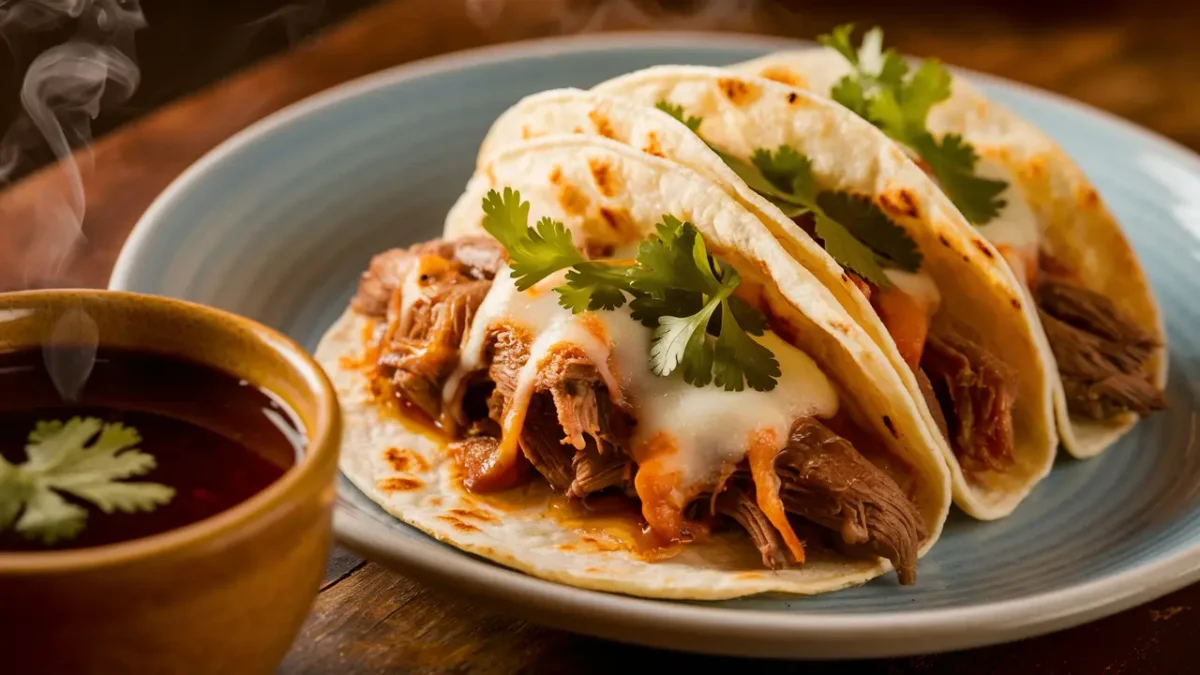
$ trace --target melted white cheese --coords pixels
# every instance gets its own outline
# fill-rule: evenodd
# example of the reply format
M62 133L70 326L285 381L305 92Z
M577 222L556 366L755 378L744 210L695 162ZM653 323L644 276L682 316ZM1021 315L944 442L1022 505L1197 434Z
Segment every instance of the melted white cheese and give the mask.
M772 432L782 446L793 422L803 416L830 417L837 413L839 401L833 384L810 357L769 331L755 339L773 352L780 365L781 375L774 389L764 393L748 388L736 393L711 385L699 388L683 381L679 370L665 378L651 372L649 359L652 331L633 319L628 308L575 315L559 306L553 287L561 282L561 277L553 277L522 293L515 289L508 268L501 269L473 322L459 372L446 387L449 396L465 373L482 367L487 328L500 322L522 326L535 336L528 361L521 372L509 415L519 416L504 423L505 433L518 429L537 377L539 366L554 348L568 343L584 350L610 389L638 420L633 446L635 450L657 435L665 435L674 444L675 452L664 460L666 469L679 472L678 495L681 500L710 485L724 468L740 461L745 455L752 435Z

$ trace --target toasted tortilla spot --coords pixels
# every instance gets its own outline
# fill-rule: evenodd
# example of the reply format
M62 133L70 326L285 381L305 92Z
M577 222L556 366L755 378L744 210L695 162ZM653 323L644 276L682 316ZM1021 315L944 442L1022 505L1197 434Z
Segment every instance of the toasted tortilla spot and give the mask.
M1010 303L1013 307L1015 309L1019 311L1022 307L1020 300L1014 297L1010 297Z
M385 460L397 473L418 472L424 472L429 470L429 465L427 461L417 453L409 449L403 448L390 447L386 449L383 456Z
M770 65L763 69L759 74L763 78L796 87L801 88L806 86L806 79L798 73L783 65Z
M760 572L744 572L736 575L737 579L751 580L755 580L764 578L764 574Z
M849 334L851 330L850 326L849 326L842 322L838 321L832 321L830 324L833 328L844 334Z
M939 241L943 246L950 247L952 246L951 243L945 235L939 234L938 237Z
M575 550L576 547L574 543L570 542L566 543L560 544L556 547L560 550L569 552Z
M599 211L602 218L610 229L618 235L618 239L622 241L633 241L641 238L641 234L629 213L624 209L615 209L607 207L600 207Z
M736 106L745 106L757 99L761 92L757 86L743 80L736 78L720 78L717 83L722 94L732 103Z
M606 160L599 158L589 158L588 165L595 183L601 194L611 197L617 194L619 186L619 179Z
M919 217L919 210L914 196L907 188L902 188L892 193L886 191L880 194L879 200L881 205L885 211L889 211L897 215L915 218Z
M527 124L523 124L521 131L521 136L523 140L528 139L532 137L532 133L530 128Z
M968 263L970 262L970 258L967 254L963 254L962 257L963 261Z
M431 507L437 508L442 505L442 498L438 496L433 496L428 499L427 502Z
M494 187L498 184L495 176L493 167L491 163L488 163L485 172L487 176L490 185Z
M581 127L578 126L574 128L573 133L578 134L585 134L585 130Z
M990 247L982 240L978 238L974 238L973 243L980 252L989 259L993 259L994 255Z
M377 482L378 489L387 492L412 491L424 487L424 483L418 479L406 476L402 476L383 479Z
M481 531L478 527L462 521L452 516L441 515L443 516L438 516L438 519L449 523L457 530L461 532L477 532Z
M841 277L843 283L851 283L851 280L847 274L843 273L842 272Z
M1100 199L1098 194L1092 187L1086 187L1081 190L1079 197L1079 203L1081 208L1090 209L1094 209L1099 205Z
M598 574L602 571L599 568L595 567L587 567L586 569L585 567L585 572L593 574Z
M344 370L356 370L359 368L360 364L358 360L349 356L341 356L338 362L340 368Z
M590 202L581 190L569 183L560 183L557 197L559 204L565 212L571 215L582 215L586 214Z
M588 116L599 134L610 139L618 140L610 121L603 113L596 109L593 109L588 111Z
M899 435L889 415L883 415L882 420L885 426L889 431L894 438L899 438Z
M556 166L552 168L552 169L548 177L549 181L553 184L556 185L560 184L563 174L561 166Z
M666 158L663 152L660 140L656 132L651 131L647 133L647 140L646 145L643 149L643 152L654 156Z
M496 523L500 522L498 518L489 513L472 509L452 508L449 513L460 518L488 523Z

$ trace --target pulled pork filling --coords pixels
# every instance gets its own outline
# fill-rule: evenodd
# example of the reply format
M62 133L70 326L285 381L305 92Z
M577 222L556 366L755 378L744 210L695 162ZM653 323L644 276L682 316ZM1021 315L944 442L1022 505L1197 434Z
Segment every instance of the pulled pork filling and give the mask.
M1123 315L1110 300L1094 292L1058 279L1042 278L1035 289L1042 323L1058 366L1070 413L1102 422L1127 412L1143 416L1166 407L1164 393L1150 381L1144 366L1159 343Z
M917 345L917 356L909 360L926 404L943 436L949 443L964 471L969 474L991 470L1004 471L1014 461L1013 407L1015 400L1012 377L1003 363L981 345L942 323L932 323ZM885 327L896 337L895 321L905 317L893 317L880 311L880 290L851 272L853 279L885 321Z
M480 239L432 242L378 255L362 278L352 308L385 322L375 335L379 351L374 378L384 384L378 390L424 412L433 421L451 426L457 440L451 447L465 474L464 485L475 492L514 486L529 465L555 490L576 500L611 495L634 498L637 467L630 450L636 419L616 404L597 370L581 349L565 345L542 362L519 434L522 461L504 475L489 470L533 340L527 332L506 324L490 325L485 338L484 371L471 376L458 388L466 392L449 404L442 397L443 387L458 364L470 325L503 259L503 250L492 239ZM864 457L851 443L812 417L795 420L786 444L778 450L773 463L784 511L800 532L816 532L809 542L826 539L848 556L866 558L883 557L893 562L902 584L914 583L918 547L927 535L918 511L893 478ZM749 534L768 569L782 569L797 562L778 529L759 507L756 484L745 459L689 505L687 513L699 522L735 524ZM417 277L418 299L401 297L412 290L413 268L421 270Z

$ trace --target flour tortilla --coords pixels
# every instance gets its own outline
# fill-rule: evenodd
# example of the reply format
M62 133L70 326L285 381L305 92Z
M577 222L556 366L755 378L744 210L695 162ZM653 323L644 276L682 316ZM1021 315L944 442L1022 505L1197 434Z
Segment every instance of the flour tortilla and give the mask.
M1083 171L1048 135L1008 109L992 101L962 77L953 78L951 98L933 107L927 122L933 135L959 134L975 146L980 155L1004 165L1015 175L1038 221L1043 250L1073 270L1082 285L1105 296L1162 344L1147 362L1146 369L1156 387L1165 388L1168 364L1166 332L1155 297L1135 252L1117 222ZM764 77L825 96L850 69L844 58L829 48L774 53L730 68L739 72ZM1100 454L1134 426L1139 418L1131 412L1109 424L1070 417L1058 374L1053 379L1054 403L1059 435L1066 450L1075 457L1084 458ZM1039 336L1045 358L1054 359L1044 335Z
M496 154L482 172L473 177L446 221L446 237L481 232L482 198L489 189L513 187L531 204L530 221L548 216L564 222L580 242L595 234L628 247L650 234L665 212L693 221L714 253L737 268L749 288L759 288L777 327L788 326L796 344L820 364L840 391L842 409L908 467L914 483L913 498L929 535L918 550L922 557L939 538L951 502L948 473L935 448L934 440L883 354L831 297L826 287L793 261L752 214L699 174L610 141L575 135L540 138ZM678 557L651 563L620 547L598 545L582 530L548 516L545 489L500 507L495 499L468 495L460 488L442 442L373 404L362 371L353 365L363 350L364 320L349 310L323 338L316 355L335 383L345 416L341 468L351 481L389 513L447 543L536 576L581 587L649 597L712 600L762 593L816 594L861 584L892 569L887 560L859 561L814 552L802 567L783 571L767 571L747 534L723 535L708 542L685 546Z
M1056 374L1040 343L1041 331L1036 311L995 249L972 229L932 180L880 131L827 99L774 82L717 68L690 66L656 66L615 78L587 91L564 89L535 94L520 101L494 123L476 160L482 168L498 147L545 134L570 133L607 137L649 154L660 155L707 176L760 219L787 252L821 282L883 352L921 414L951 470L955 503L976 519L995 519L1008 515L1051 469L1057 444L1051 394ZM933 419L915 377L868 300L832 257L772 204L750 189L704 141L746 161L755 149L787 145L812 159L815 179L824 188L867 195L912 235L923 253L926 268L937 283L944 301L937 317L975 339L1019 374L1014 412L1015 463L1006 473L984 472L968 481ZM683 108L685 116L701 117L700 137L654 105L663 99Z

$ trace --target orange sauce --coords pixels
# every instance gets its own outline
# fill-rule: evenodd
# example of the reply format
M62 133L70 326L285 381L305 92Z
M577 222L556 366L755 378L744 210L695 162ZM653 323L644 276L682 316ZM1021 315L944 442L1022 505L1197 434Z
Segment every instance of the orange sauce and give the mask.
M755 487L757 504L764 514L780 533L788 549L794 557L797 563L803 563L805 559L804 547L792 528L779 495L780 489L780 482L775 469L775 459L782 444L773 430L761 430L751 434L748 443L747 455Z
M641 512L651 532L662 542L684 542L707 536L709 528L703 523L688 520L683 513L690 498L680 490L680 476L677 470L670 466L670 460L677 450L674 440L661 431L637 446L634 455L638 462L638 469L634 482L636 492L641 502Z
M613 495L588 499L586 503L555 492L545 482L533 481L526 484L485 495L477 494L471 496L479 503L499 512L537 511L579 535L579 543L562 545L565 551L584 547L599 551L627 551L644 560L653 561L663 560L677 555L682 548L682 543L665 541L654 532L644 518L635 501L619 495Z
M476 438L468 438L453 445L454 460L462 472L461 481L467 492L480 493L502 490L514 486L522 476L518 465L515 461L503 464L504 459L492 439Z
M926 307L914 297L896 288L878 289L872 295L871 300L882 322L892 337L904 361L914 370L918 368L929 329L930 317Z

